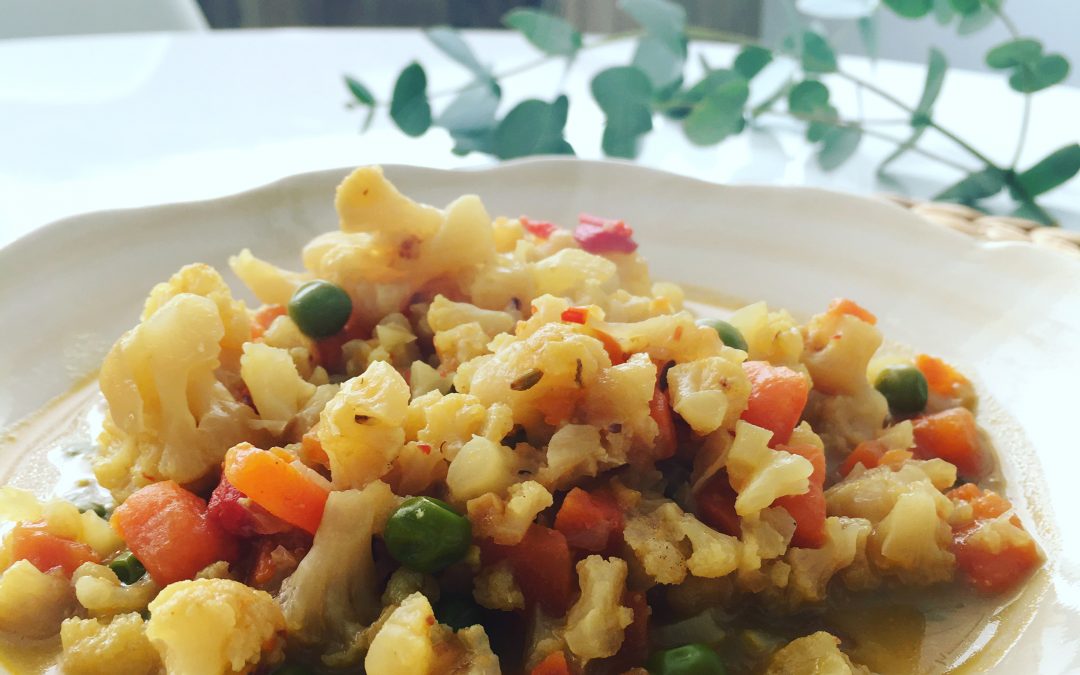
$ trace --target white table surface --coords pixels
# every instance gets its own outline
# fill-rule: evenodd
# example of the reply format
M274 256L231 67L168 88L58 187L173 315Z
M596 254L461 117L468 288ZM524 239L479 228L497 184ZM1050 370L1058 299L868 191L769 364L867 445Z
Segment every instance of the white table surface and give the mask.
M297 172L377 162L416 164L441 167L482 165L494 161L482 156L454 157L448 135L437 129L416 140L401 135L382 112L366 135L358 133L364 112L346 109L342 73L356 74L380 97L387 99L398 71L414 58L425 64L432 90L466 82L469 74L439 53L418 31L405 29L283 30L38 38L0 43L0 246L50 221L88 211L206 198L241 191ZM853 160L834 173L821 173L799 131L780 128L747 133L712 148L694 148L671 121L659 120L638 161L671 171L719 182L811 185L861 193L897 189L877 182L873 169L890 148L886 143L867 139ZM1013 153L1023 100L1008 90L1004 78L958 70L949 72L936 117L996 160L1007 163ZM606 66L627 63L631 46L621 43L584 52L561 86L572 95L567 136L581 157L598 158L602 116L588 92L589 79ZM1059 87L1035 96L1031 129L1022 166L1080 137L1080 89ZM878 83L909 102L917 101L925 72L918 65L844 58L841 65ZM481 59L501 70L536 58L537 53L514 33L475 31L468 37ZM925 196L959 177L954 171L911 155L894 166L898 180L912 194ZM528 96L551 98L560 91L561 64L552 64L504 82L504 106ZM1080 180L1074 180L1044 200L1071 227L1080 227ZM868 94L862 99L867 118L903 118L895 109ZM714 45L700 49L714 66L728 65L736 49ZM859 103L855 90L844 83L836 102L845 114L856 115ZM925 136L928 147L964 160L943 137ZM902 138L909 130L902 124L886 131Z

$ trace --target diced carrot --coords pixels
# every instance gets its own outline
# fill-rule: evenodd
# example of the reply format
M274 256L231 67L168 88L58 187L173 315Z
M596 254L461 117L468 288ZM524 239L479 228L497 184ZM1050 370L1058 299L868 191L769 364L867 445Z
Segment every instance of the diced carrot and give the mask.
M619 365L627 361L627 357L618 341L608 333L594 328L588 327L587 332L593 337L601 341L613 365Z
M915 366L924 376L931 391L942 396L949 397L955 396L961 388L969 384L967 379L950 365L938 358L921 354L915 358Z
M675 454L678 442L673 413L667 392L661 389L660 378L664 377L663 368L658 368L658 379L653 396L649 403L650 415L658 426L659 431L654 441L654 450L650 459L655 460L669 458Z
M44 523L18 523L9 535L8 544L13 560L26 560L40 571L45 573L55 570L61 570L69 579L76 568L87 562L101 563L101 559L92 548L85 544L59 537L48 532Z
M306 463L313 463L328 467L329 465L329 458L322 446L318 436L317 426L313 427L302 436L300 453Z
M207 505L205 501L171 481L163 481L143 487L128 497L114 512L111 521L132 552L145 567L155 582L162 586L178 581L192 578L205 567L220 560L235 561L237 553L236 542L215 523L207 518Z
M954 543L953 549L958 567L977 590L990 594L997 594L1010 590L1028 576L1042 563L1042 557L1033 539L1029 538L1022 543L1008 542L999 551L993 551L981 545L969 535L959 535Z
M850 299L838 298L832 301L828 308L827 313L835 315L850 315L855 317L872 325L877 323L876 316Z
M569 323L583 324L587 323L589 312L588 308L584 307L569 307L561 313L561 321Z
M787 442L794 428L798 423L808 399L809 387L807 380L803 375L787 367L775 366L763 361L747 361L742 364L751 384L751 391L746 409L741 416L742 420L774 432L770 442L773 446Z
M809 488L806 493L781 497L775 500L774 505L784 508L796 520L796 528L791 542L793 546L805 548L820 548L825 542L826 504L824 494L824 487L826 468L824 451L816 446L805 444L788 446L779 446L778 449L803 457L809 460L813 466L813 471L809 479Z
M958 407L913 419L915 446L914 455L920 459L941 458L956 466L959 474L966 477L976 477L981 475L984 469L984 463L974 416L968 409Z
M251 334L252 340L256 340L262 336L276 318L284 315L288 312L285 307L279 304L269 304L262 307L256 312L252 320L251 329Z
M555 529L562 533L570 546L590 552L601 552L610 548L621 534L624 526L624 516L613 496L605 490L595 490L592 494L576 486L565 497L554 521Z
M548 221L532 220L522 216L519 221L525 230L537 237L544 240L548 239L555 231L559 229L556 225Z
M316 532L321 521L328 495L328 491L304 475L295 467L272 452L261 450L246 443L242 443L228 450L225 460L224 474L228 481L257 504L273 515L312 534Z
M521 542L514 546L499 545L488 539L481 540L480 544L485 564L505 560L509 562L515 578L529 606L539 605L551 616L562 616L568 610L575 588L572 556L565 536L559 531L535 523L529 527Z
M564 652L560 651L556 651L549 654L538 664L530 671L530 675L571 675L571 671L569 668Z
M845 459L840 466L838 470L841 476L846 476L854 469L857 464L862 464L866 469L875 468L879 463L881 458L888 449L883 443L873 440L860 442L849 455Z
M714 529L723 533L737 537L741 536L741 521L735 510L735 502L737 494L730 484L726 470L722 470L710 478L700 490L696 496L696 515L703 522Z
M983 490L973 483L967 483L949 491L946 495L949 499L955 502L966 502L971 505L973 518L977 520L983 520L995 518L1009 511L1012 507L1011 503L1005 498L991 490Z

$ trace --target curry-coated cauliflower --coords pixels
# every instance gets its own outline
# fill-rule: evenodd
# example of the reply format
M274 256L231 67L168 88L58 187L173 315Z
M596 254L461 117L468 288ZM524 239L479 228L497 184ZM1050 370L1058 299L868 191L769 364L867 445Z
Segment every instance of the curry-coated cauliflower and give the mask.
M316 391L316 386L301 377L291 356L286 350L255 342L249 342L243 346L243 353L240 359L240 374L259 413L260 420L257 424L276 436L280 436L294 416L303 409Z
M631 609L619 604L626 589L627 563L620 558L605 559L598 555L590 555L576 565L581 594L567 615L566 642L573 652L582 662L612 656L619 650L624 638L624 630L633 621L634 615Z
M331 476L336 489L360 488L386 474L405 441L405 433L402 427L408 407L410 394L408 384L394 368L385 362L378 361L371 364L365 373L346 381L324 408L318 428L318 438L330 461Z
M728 322L737 328L748 344L748 354L750 359L768 361L775 365L781 365L793 368L797 367L804 348L803 338L793 317L785 310L774 311L770 312L765 302L758 302L744 307L736 311L728 318Z
M18 560L0 574L0 633L34 639L46 638L56 634L63 620L75 610L75 601L69 581L60 572L42 573L27 560Z
M546 464L541 469L538 476L538 481L553 490L563 489L582 477L595 476L600 472L626 463L626 457L612 453L603 443L600 430L590 425L567 424L556 431L551 437L546 450Z
M490 493L481 495L468 501L467 511L475 536L492 538L499 545L515 545L519 543L539 513L553 504L552 494L538 482L530 480L510 485L506 499Z
M817 549L803 548L791 548L785 558L791 568L791 574L787 590L790 603L796 605L807 602L818 602L826 597L828 583L836 573L847 568L853 564L859 551L860 538L864 542L871 529L871 525L866 519L857 518L828 517L825 526L826 540L824 545Z
M717 578L729 574L737 569L740 556L740 544L737 539L708 527L692 515L683 512L675 503L666 501L650 511L630 516L627 520L624 532L624 538L646 573L659 584L680 584L690 572L696 577ZM689 540L689 547L684 544L684 540ZM689 556L684 552L690 550Z
M197 579L177 582L165 587L149 605L151 617L146 626L146 635L160 655L169 673L188 675L220 675L251 672L267 654L272 654L280 648L285 628L285 619L281 610L269 594L229 579Z
M104 565L88 562L73 571L72 580L77 600L93 617L106 616L143 611L159 591L159 587L148 573L133 584L122 584L113 570Z
M220 362L221 346L229 338L227 318L215 300L190 293L178 293L153 310L138 326L122 335L105 358L98 381L109 407L94 468L98 481L120 500L148 482L170 479L182 484L197 480L218 467L227 449L242 441L262 441L250 426L256 412L236 399L214 374Z
M853 663L839 648L839 639L823 630L808 636L796 639L776 652L770 660L764 675L794 675L798 673L811 673L823 675L869 675L869 671L864 667Z
M697 433L703 435L713 432L722 426L731 427L745 408L750 394L750 383L740 364L742 353L735 350L725 350L724 356L716 356L676 365L667 371L667 382L673 408L691 427Z
M70 618L62 623L60 634L62 649L61 665L65 675L113 675L119 673L127 675L151 675L161 670L161 659L145 634L145 623L138 613L125 613L117 616L107 623L97 619Z
M870 360L882 342L881 333L873 324L852 315L830 311L813 317L804 329L805 347L803 362L808 369L813 380L815 389L826 394L855 394L868 385L867 370Z
M736 513L741 516L752 516L770 505L780 496L804 494L809 488L809 479L814 467L806 458L781 450L775 450L767 447L773 433L743 421L736 423L736 435L725 460L731 484L738 494L735 503Z
M297 288L310 278L309 276L285 270L254 256L250 250L245 248L236 255L229 258L228 263L231 269L262 303L286 306Z
M612 455L626 457L635 449L651 448L658 431L657 424L650 414L650 404L656 383L656 367L645 354L634 354L624 363L601 369L596 379L586 391L583 407L586 421L591 425L605 430L605 439Z
M231 291L219 273L207 264L191 264L183 267L166 282L155 285L146 301L140 320L144 322L168 303L172 298L182 294L191 294L210 299L216 306L224 329L220 344L223 350L235 352L251 337L251 325L247 309L242 301L235 300L232 296Z
M296 570L283 584L278 600L283 609L291 637L306 645L319 647L326 653L341 650L351 642L356 633L376 619L380 611L378 583L372 555L372 537L383 529L386 520L399 501L384 482L374 481L361 490L334 491L330 493L312 548L302 560Z
M513 449L481 436L475 436L462 446L450 464L446 478L446 483L453 501L462 503L487 494L502 496L518 479L519 459Z
M511 611L525 609L524 595L514 578L512 568L505 560L481 569L473 579L473 596L477 603L486 608L503 611Z
M432 672L436 657L430 633L436 624L433 610L427 598L420 593L414 593L405 599L393 612L374 636L364 661L364 671L370 675L397 675L401 673L414 673L418 675L425 675Z

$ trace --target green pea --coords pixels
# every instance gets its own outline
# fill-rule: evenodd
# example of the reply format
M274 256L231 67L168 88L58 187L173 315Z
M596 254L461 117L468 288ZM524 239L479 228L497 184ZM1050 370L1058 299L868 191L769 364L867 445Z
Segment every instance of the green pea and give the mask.
M652 675L726 675L726 669L723 662L717 653L708 646L697 643L652 653L646 665L647 669Z
M439 622L458 630L482 623L483 611L471 596L456 594L444 594L433 608L436 617Z
M913 414L922 411L926 406L928 399L928 384L923 374L916 368L910 365L897 364L884 368L878 376L875 382L875 388L884 395L891 410L904 414Z
M304 284L295 291L288 305L288 314L304 334L316 339L328 337L336 334L346 325L352 310L352 303L347 293L340 286L321 280L315 280Z
M744 351L748 351L748 344L738 329L728 322L718 319L699 320L699 325L710 327L714 329L719 335L724 345L736 349Z
M123 584L128 585L135 583L145 575L146 571L141 562L129 551L121 554L109 563L109 567Z
M463 558L471 543L471 525L468 519L458 514L446 503L434 498L421 496L407 499L396 509L387 522L384 534L384 538L391 556L405 567L420 572L431 573L442 569Z

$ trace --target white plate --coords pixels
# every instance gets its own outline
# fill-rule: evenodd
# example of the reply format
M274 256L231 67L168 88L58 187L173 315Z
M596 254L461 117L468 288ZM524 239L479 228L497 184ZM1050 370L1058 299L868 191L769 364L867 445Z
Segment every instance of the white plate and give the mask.
M1009 494L1042 541L1050 560L1024 593L1028 609L1008 613L980 639L991 644L970 666L981 671L997 660L999 672L1061 673L1080 670L1080 650L1074 636L1080 633L1080 509L1076 508L1080 457L1076 431L1080 403L1080 264L1060 254L1019 243L981 243L932 225L896 207L871 200L810 189L718 186L626 164L559 160L534 160L474 171L445 171L399 166L387 167L387 175L409 196L441 206L462 193L478 192L492 214L521 215L571 224L580 211L625 218L633 227L655 276L749 300L762 299L806 317L837 296L851 297L876 312L886 336L955 362L972 375L986 400L979 417L1001 450ZM55 223L0 250L0 315L4 318L0 370L0 429L29 414L94 370L111 342L135 321L149 288L184 264L200 260L227 271L226 258L245 246L275 263L298 268L300 247L314 234L336 227L331 196L345 169L296 176L243 194L210 201L86 215ZM0 480L33 469L0 450Z

